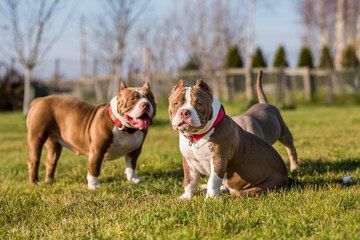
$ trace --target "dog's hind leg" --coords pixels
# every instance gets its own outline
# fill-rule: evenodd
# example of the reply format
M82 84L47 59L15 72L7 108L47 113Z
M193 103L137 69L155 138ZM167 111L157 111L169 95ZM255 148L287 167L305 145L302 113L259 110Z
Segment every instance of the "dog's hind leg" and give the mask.
M58 142L56 137L52 136L51 136L46 140L45 145L45 146L47 150L47 157L45 162L46 170L46 176L45 181L47 182L53 179L56 168L57 162L61 154L62 148L61 144Z
M293 143L293 138L291 133L287 126L285 125L283 129L283 135L279 137L279 140L285 147L289 156L290 162L290 171L292 172L300 168L297 160L297 153Z
M265 191L262 188L258 187L252 187L254 188L250 188L245 190L234 191L230 191L231 196L232 195L237 195L235 196L239 197L256 196L261 194Z
M29 171L29 178L30 184L36 184L38 181L38 171L40 160L42 148L46 139L46 138L31 134L29 130L27 138L29 153L28 167Z

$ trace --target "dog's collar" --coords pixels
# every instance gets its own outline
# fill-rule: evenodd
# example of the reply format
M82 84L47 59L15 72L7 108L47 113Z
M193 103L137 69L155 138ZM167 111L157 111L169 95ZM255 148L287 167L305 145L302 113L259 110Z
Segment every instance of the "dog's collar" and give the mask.
M111 105L108 109L108 114L109 112L110 117L114 123L119 129L120 130L125 131L131 134L137 131L139 129L133 128L129 128L124 125L120 120L121 119L116 118L116 117L113 113L111 107Z
M225 111L223 106L221 105L219 112L215 121L210 129L204 133L200 134L188 135L183 135L189 140L189 144L190 146L194 143L198 141L211 130L223 119L225 115Z

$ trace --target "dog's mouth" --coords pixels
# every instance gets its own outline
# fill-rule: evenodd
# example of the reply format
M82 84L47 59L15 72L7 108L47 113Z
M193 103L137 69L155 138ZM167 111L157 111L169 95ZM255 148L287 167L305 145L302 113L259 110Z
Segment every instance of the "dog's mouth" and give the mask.
M176 130L182 130L180 131L189 130L191 127L192 126L188 123L184 121L176 125L172 125L173 129Z
M200 126L196 127L185 121L183 121L181 122L176 125L172 125L172 127L174 130L187 131L194 131L202 129L204 126L204 124L203 124Z
M149 114L145 113L137 118L133 118L128 115L125 112L124 116L126 120L129 124L135 128L140 129L146 129L152 125L152 118L147 115Z

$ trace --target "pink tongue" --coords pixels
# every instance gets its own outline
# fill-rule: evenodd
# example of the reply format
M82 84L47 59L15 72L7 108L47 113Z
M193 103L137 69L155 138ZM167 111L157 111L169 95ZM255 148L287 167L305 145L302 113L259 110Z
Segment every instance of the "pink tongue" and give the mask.
M139 118L137 119L133 119L131 122L133 126L141 129L145 129L149 127L151 123L150 121L151 120L147 118L141 119L143 118Z

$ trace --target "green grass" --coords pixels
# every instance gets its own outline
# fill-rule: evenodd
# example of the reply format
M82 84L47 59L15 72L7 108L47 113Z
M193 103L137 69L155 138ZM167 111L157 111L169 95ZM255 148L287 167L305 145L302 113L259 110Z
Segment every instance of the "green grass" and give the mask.
M70 151L64 149L58 164L54 182L32 186L28 184L26 133L25 119L20 112L12 113L0 113L0 239L26 238L31 239L225 239L233 238L248 239L357 239L360 235L360 193L358 180L360 176L360 107L353 105L328 107L324 106L303 106L293 110L282 111L283 116L293 134L298 153L303 163L302 170L292 177L304 183L307 187L296 187L256 197L244 198L223 195L220 200L204 201L204 195L199 195L188 201L181 201L177 198L183 193L182 184L183 177L181 155L178 148L178 134L170 128L165 104L160 104L154 126L150 128L137 168L138 175L147 178L146 182L135 185L127 182L124 173L124 160L120 159L103 163L100 179L101 188L96 191L88 191L86 182L87 166L87 159L83 156L78 157ZM246 104L229 104L225 104L227 114L234 115L245 110ZM354 178L345 186L329 183L351 174ZM280 143L274 145L289 167L289 161L285 149ZM46 153L44 149L39 175L43 181L45 173L44 158ZM201 177L201 183L206 183L207 177Z

